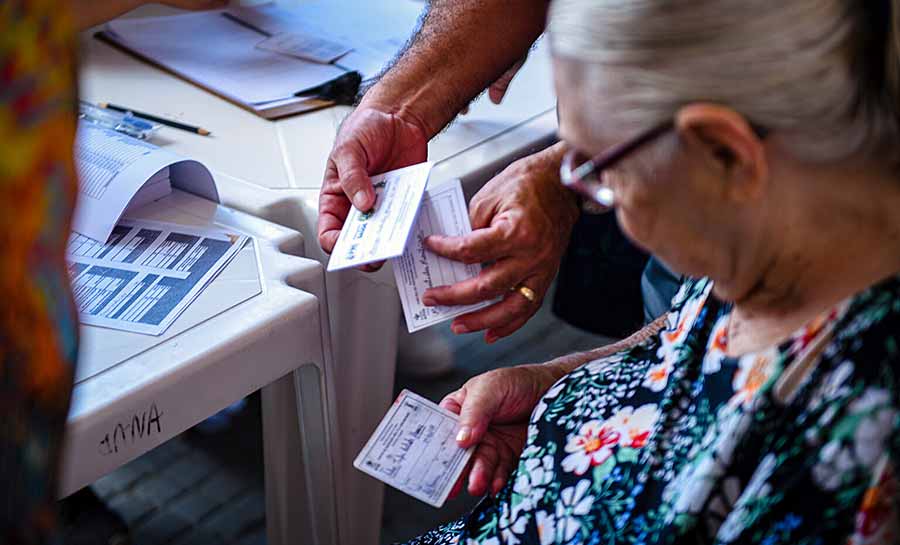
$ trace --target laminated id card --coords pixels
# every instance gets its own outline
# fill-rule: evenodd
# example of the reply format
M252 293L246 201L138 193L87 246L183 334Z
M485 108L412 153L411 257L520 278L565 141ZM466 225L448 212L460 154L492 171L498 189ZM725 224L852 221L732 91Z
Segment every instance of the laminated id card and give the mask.
M458 416L430 401L404 389L395 401L354 462L354 467L399 490L435 507L442 506L475 449L461 449L456 442Z

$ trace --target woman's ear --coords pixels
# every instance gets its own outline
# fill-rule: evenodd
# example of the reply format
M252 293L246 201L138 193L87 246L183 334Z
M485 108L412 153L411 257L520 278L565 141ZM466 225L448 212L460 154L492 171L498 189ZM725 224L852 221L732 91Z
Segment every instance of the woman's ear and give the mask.
M718 176L725 182L724 192L728 197L741 201L757 199L762 193L768 180L768 165L762 141L742 115L729 108L709 103L695 103L683 107L678 111L675 118L676 130L680 139L690 153L698 154L700 159Z

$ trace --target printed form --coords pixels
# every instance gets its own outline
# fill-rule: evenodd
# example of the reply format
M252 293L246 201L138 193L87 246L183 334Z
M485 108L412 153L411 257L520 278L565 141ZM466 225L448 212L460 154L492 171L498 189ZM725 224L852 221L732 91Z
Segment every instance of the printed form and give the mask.
M487 301L471 305L427 307L422 304L422 295L429 288L453 284L477 276L481 270L481 264L466 264L441 257L427 249L424 242L427 237L436 234L448 236L464 236L472 231L460 180L454 180L438 187L427 189L417 219L402 256L392 260L395 281L398 288L408 329L410 333L490 305L495 301Z
M458 446L455 440L458 416L428 400L405 389L398 397L354 462L354 467L401 491L435 507L442 506L475 448L463 449Z
M71 233L66 253L75 301L81 323L153 335L161 335L199 294L233 258L250 237L215 229L201 228L147 221L123 220L113 230L108 242L102 243L76 232Z
M218 196L212 176L204 166L149 143L119 132L86 122L79 122L74 153L79 183L79 196L73 220L73 229L97 241L106 241L123 212L130 207L134 208L168 195L174 186L218 202Z

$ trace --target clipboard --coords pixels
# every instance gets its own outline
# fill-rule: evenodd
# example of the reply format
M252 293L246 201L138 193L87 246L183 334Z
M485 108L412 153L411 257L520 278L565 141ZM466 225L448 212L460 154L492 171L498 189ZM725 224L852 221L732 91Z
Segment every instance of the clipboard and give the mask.
M160 61L132 46L126 41L119 38L115 33L108 30L101 30L93 34L95 38L127 54L178 78L194 85L245 110L255 114L265 119L273 120L289 116L318 110L332 106L341 102L333 100L328 100L318 97L287 97L271 104L257 104L245 102L220 90L207 85L183 71L179 70ZM333 82L338 83L352 72L343 72L334 79L315 88L330 88L329 84Z

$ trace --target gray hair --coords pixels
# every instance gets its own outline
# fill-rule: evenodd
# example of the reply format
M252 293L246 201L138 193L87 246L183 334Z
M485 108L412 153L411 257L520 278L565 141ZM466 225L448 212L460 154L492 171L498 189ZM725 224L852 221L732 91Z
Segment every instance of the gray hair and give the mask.
M755 124L775 131L790 151L807 160L824 161L840 159L861 151L895 154L900 125L900 0L553 0L547 29L553 54L580 62L580 82L587 92L602 94L613 79L625 88L616 98L615 122L644 128L671 117L681 105L697 101L710 101L733 107Z

